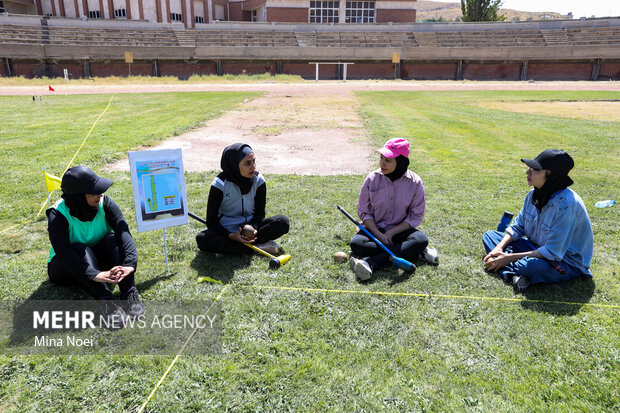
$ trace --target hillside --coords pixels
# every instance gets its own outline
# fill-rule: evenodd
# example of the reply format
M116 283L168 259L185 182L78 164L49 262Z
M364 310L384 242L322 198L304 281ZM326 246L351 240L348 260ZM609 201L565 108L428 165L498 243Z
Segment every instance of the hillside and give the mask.
M419 23L431 20L440 21L460 21L461 17L461 13L460 2L453 2L417 1L416 5L417 11L416 21ZM554 20L570 18L559 13L551 12L528 12L502 8L500 14L506 16L506 21L510 21L515 20L519 21L538 20Z

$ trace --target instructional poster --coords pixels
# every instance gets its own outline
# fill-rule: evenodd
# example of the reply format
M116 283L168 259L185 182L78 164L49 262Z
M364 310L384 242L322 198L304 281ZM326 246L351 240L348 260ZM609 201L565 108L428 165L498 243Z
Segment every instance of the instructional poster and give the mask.
M129 159L135 207L137 226L139 232L154 230L188 223L187 204L181 149L171 149L169 150L141 151L129 152Z

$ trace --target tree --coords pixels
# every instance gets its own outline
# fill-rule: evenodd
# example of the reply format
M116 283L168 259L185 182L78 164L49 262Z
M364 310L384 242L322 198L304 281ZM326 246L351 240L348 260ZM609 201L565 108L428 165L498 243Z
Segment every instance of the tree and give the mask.
M502 4L502 0L461 0L461 8L464 22L498 21L505 21L505 15L498 16L498 12Z

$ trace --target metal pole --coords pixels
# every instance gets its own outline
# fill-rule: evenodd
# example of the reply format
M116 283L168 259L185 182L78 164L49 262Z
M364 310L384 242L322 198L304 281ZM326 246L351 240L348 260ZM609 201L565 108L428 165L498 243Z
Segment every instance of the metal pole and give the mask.
M165 257L167 272L168 275L170 275L170 273L168 261L167 247L166 236L166 232L164 227L163 230L163 235L164 243Z
M84 73L84 77L88 79L91 77L90 72L90 67L88 59L85 59L83 62Z
M343 82L346 82L347 78L347 63L344 63L343 78Z
M523 61L522 64L520 80L522 81L526 81L528 76L528 61Z
M13 75L11 64L9 58L5 58L5 61L7 73L8 77L12 77Z
M459 60L457 65L457 69L456 80L463 80L463 60Z
M592 70L591 80L594 81L598 80L598 79L600 72L601 63L601 59L596 59L593 66L593 72Z
M319 78L319 63L315 63L315 82L318 82Z

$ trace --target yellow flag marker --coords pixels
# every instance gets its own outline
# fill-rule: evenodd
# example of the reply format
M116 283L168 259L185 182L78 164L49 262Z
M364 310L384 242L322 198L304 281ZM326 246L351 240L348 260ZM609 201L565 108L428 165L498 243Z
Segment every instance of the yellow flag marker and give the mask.
M45 183L46 189L49 193L50 192L57 189L61 189L61 178L58 177L47 173L46 171L43 171L45 179Z

